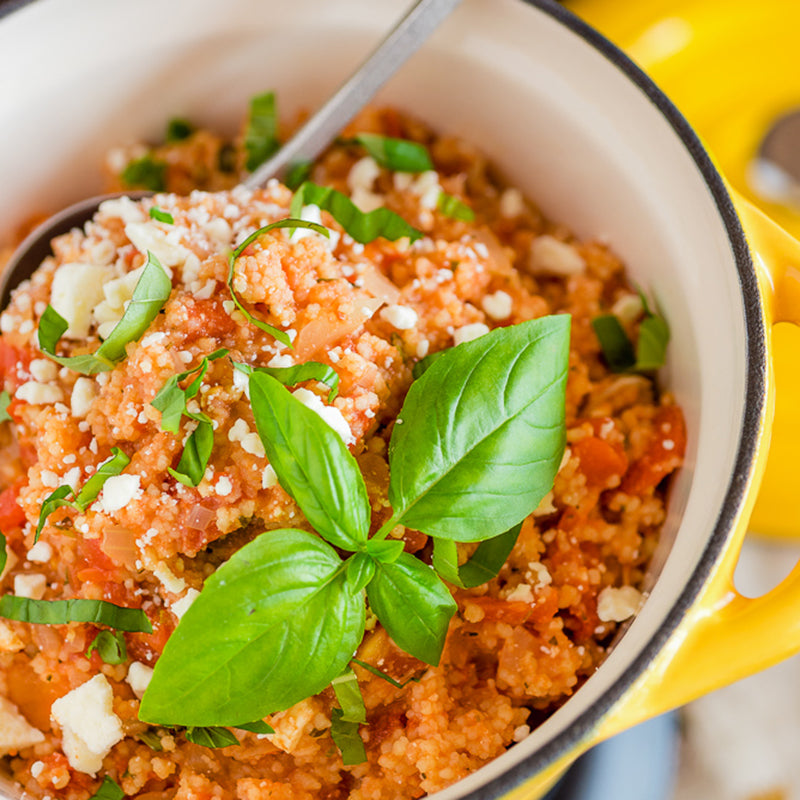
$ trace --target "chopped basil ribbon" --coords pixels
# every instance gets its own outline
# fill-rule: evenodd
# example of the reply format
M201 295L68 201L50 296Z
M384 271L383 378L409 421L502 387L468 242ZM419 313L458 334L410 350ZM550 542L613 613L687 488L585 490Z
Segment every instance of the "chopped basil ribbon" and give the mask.
M203 379L211 362L226 355L229 351L223 347L203 358L198 366L170 378L151 401L151 405L161 412L161 429L178 435L181 418L185 416L197 423L197 427L190 434L185 442L183 451L176 469L168 468L168 472L177 480L188 486L197 486L203 478L213 447L213 422L204 412L190 412L187 408L187 402L198 395ZM195 376L190 385L183 390L178 384L193 375Z
M109 776L105 776L98 790L88 800L121 800L126 797L125 793L117 783Z
M342 757L343 765L355 765L363 763L367 760L364 744L359 733L359 724L356 722L344 721L342 709L333 707L331 711L331 736Z
M166 177L167 163L155 159L149 154L128 163L120 176L123 183L130 188L140 188L155 192L162 192L166 190Z
M437 200L437 210L445 216L456 220L470 222L475 220L475 214L471 208L458 198L442 191Z
M303 228L312 230L329 238L329 229L316 223L290 217L269 224L259 229L246 238L229 256L229 268L227 280L227 285L232 298L237 308L249 322L290 348L292 347L292 341L286 333L271 325L255 318L242 304L236 294L233 287L236 260L240 257L244 250L261 236L275 229L288 228Z
M2 574L5 568L7 561L7 541L5 535L0 532L0 575Z
M366 709L356 675L351 668L347 667L341 675L333 679L331 684L342 711L342 721L360 723L366 723Z
M398 681L376 667L369 664L358 659L353 658L351 661L377 677L389 683L396 688L401 689L408 685L411 682L417 683L422 679L419 677L412 677L403 682Z
M37 600L11 595L4 595L0 600L0 617L35 624L65 624L69 622L84 622L105 625L120 631L152 633L152 626L145 612L140 609L122 607L105 601L89 599L49 600Z
M12 398L8 391L4 390L0 393L0 422L10 421L12 418L7 410L11 402Z
M165 141L169 144L184 140L190 137L195 132L195 126L190 121L183 118L173 118L168 123L165 136Z
M149 250L147 262L134 290L132 298L122 317L108 337L94 353L68 357L56 356L56 348L59 340L69 327L68 322L49 304L39 322L38 337L39 346L46 355L54 361L75 371L89 375L111 370L126 357L126 345L137 340L144 334L163 307L172 289L171 281L155 256Z
M290 190L294 191L301 185L310 178L313 168L313 163L309 161L300 161L291 165L284 180L284 183Z
M268 92L251 98L249 117L244 136L244 145L247 155L245 167L251 172L268 159L280 146L277 136L277 120L275 104L275 96L273 92Z
M263 373L271 376L285 386L292 386L310 380L319 381L329 387L328 403L332 403L338 393L339 375L331 366L319 362L311 361L287 367L256 367L240 362L233 361L232 363L235 369L248 376L255 372Z
M226 728L215 726L198 726L187 728L185 735L187 740L198 745L210 748L220 748L239 744L239 741L233 733Z
M172 225L174 223L174 219L172 215L156 206L154 206L149 209L149 214L150 218L163 223Z
M137 734L137 738L148 746L152 751L159 752L163 751L163 747L161 743L161 736L155 731L149 729Z
M362 133L353 137L353 141L364 147L372 158L381 166L395 171L417 173L432 170L434 167L427 149L424 145L408 140L367 133Z
M600 315L592 320L592 325L609 369L614 372L650 372L658 369L665 364L666 349L670 336L668 324L664 318L652 312L644 294L640 290L639 295L643 304L644 317L639 328L639 337L635 347L629 338L619 319L613 314Z
M101 630L92 642L85 654L88 659L96 649L102 661L108 664L115 665L124 663L127 659L127 648L123 632L112 633L111 631Z
M303 206L314 205L329 212L334 218L355 241L362 243L368 243L380 237L393 241L407 236L412 242L422 237L422 232L413 227L397 214L385 207L381 207L367 213L362 212L347 196L333 189L307 181L300 186L293 196L290 211L292 217L300 217Z
M482 542L467 562L459 566L456 542L443 539L434 539L433 565L438 574L446 581L461 588L474 588L496 577L512 550L519 536L521 525L518 524L505 533Z
M100 464L94 474L87 481L76 495L74 488L67 485L58 486L44 501L41 507L34 542L38 541L39 536L48 517L59 508L68 507L83 513L98 496L108 478L119 475L130 462L130 458L118 448L112 448L112 456Z
M569 350L569 317L556 315L500 329L444 353L410 389L393 432L390 447L390 497L393 513L372 538L368 538L372 514L362 475L340 436L271 376L254 370L249 377L251 403L258 433L282 486L293 496L316 533L290 529L268 531L240 549L211 576L167 643L140 706L140 718L150 723L234 727L239 719L281 711L320 691L343 674L363 636L365 620L364 587L370 607L398 646L425 663L438 664L455 603L448 588L431 567L403 550L402 542L385 539L399 523L444 540L481 542L498 537L459 579L493 568L500 544L508 548L512 528L533 511L551 486L563 452L565 436L565 389ZM342 718L356 716L349 698L332 712L333 738L348 764L362 758L358 724ZM340 692L353 691L348 678L338 682ZM345 560L331 545L354 554Z
M274 734L275 732L271 726L262 720L257 720L250 723L238 724L234 726L238 729L251 732L258 734Z

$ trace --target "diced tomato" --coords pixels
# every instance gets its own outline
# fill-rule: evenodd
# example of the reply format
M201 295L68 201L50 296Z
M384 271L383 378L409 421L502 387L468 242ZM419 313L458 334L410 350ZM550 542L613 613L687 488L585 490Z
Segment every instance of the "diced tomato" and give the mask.
M543 623L549 623L558 611L559 605L558 606L559 595L558 590L552 586L547 586L536 590L536 595L537 601L531 612L530 616L526 622L529 625L537 625Z
M22 526L26 521L26 516L22 509L17 502L18 497L23 484L20 483L8 488L0 494L0 531L7 532L8 530Z
M70 571L73 587L76 591L82 583L94 583L102 586L107 583L113 583L117 568L113 561L102 551L102 543L100 539L88 539L80 538L78 545L78 555L74 568Z
M651 491L668 475L682 464L686 446L686 431L684 418L680 408L676 406L664 406L657 411L653 423L653 436L643 455L631 465L622 482L622 490L627 493L637 495Z
M188 307L188 315L186 325L187 340L191 341L204 336L215 336L220 337L232 332L237 325L224 309L220 300L212 298L205 300L193 300L193 306Z
M520 625L530 617L534 607L533 604L523 601L509 601L487 596L469 597L469 603L479 606L483 610L485 620L502 622L512 625Z
M625 473L628 467L627 458L621 446L609 442L596 436L587 436L572 445L572 451L579 458L581 471L585 476L589 487L596 487L607 488L614 477L620 479Z
M162 653L168 639L175 628L171 612L162 609L155 618L151 618L153 630L152 634L136 632L127 634L126 639L128 646L128 653L131 658L153 666L158 657Z
M0 339L0 383L7 378L16 381L17 375L17 365L21 364L25 370L35 356L34 350L28 348L18 348L12 345L3 339Z

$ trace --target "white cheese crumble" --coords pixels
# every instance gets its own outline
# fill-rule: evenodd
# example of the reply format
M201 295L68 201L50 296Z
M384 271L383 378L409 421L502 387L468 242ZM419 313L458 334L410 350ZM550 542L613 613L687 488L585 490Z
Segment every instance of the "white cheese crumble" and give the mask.
M521 583L514 588L506 597L506 601L520 601L530 603L536 602L535 601L530 585L525 583Z
M384 197L380 194L372 191L374 182L380 174L380 168L376 161L370 156L365 156L353 165L348 175L347 181L351 194L351 200L362 212L367 213L384 205Z
M418 316L415 310L407 306L393 304L385 307L380 311L379 316L398 330L408 330L414 328L418 320Z
M125 679L138 699L142 698L148 686L153 674L152 668L140 662L134 661L130 666Z
M232 492L233 486L229 477L223 475L216 481L215 488L216 494L220 496L227 496Z
M52 546L46 541L42 539L35 543L27 553L27 560L36 563L46 563L50 561L53 555Z
M294 366L294 359L291 354L286 353L286 354L279 353L274 355L267 364L268 367L273 368L282 368Z
M499 211L501 216L507 218L512 218L521 215L525 210L525 205L524 198L519 189L511 187L504 190L500 197L499 204Z
M484 335L491 330L483 323L478 322L462 326L456 329L453 333L453 337L455 345L474 340Z
M16 754L21 749L43 742L45 738L41 731L29 724L16 705L0 694L0 755Z
M43 598L47 585L47 579L44 574L36 573L17 574L14 579L14 592L16 596L37 600L39 600Z
M180 598L171 605L171 610L178 618L180 620L198 596L199 596L200 592L193 588L188 588L184 596Z
M154 576L159 580L167 591L174 594L179 594L187 588L184 579L176 577L163 561L158 563L153 572Z
M61 388L55 385L40 383L36 381L28 381L20 386L15 393L15 398L33 405L44 405L58 403L63 401L63 394Z
M101 767L104 758L115 744L122 740L124 734L119 718L113 713L113 695L112 688L103 674L99 674L54 702L51 711L52 718L62 729L62 747L70 765L74 769L94 776Z
M238 419L231 427L228 433L228 440L235 443L238 442L245 451L250 454L259 457L265 457L266 455L263 445L258 434L251 432L246 421L242 419Z
M168 276L172 279L171 267L182 265L192 253L180 243L180 229L176 228L166 231L152 221L147 221L140 223L128 223L125 227L125 233L138 251L145 255L149 250L156 257Z
M70 402L70 406L72 415L77 418L82 418L86 417L91 408L92 404L98 393L98 387L95 381L88 377L81 376L76 381L73 387Z
M573 247L549 235L545 234L534 239L530 246L529 257L529 266L532 272L548 273L567 277L582 274L585 269L585 261Z
M50 305L68 322L68 327L64 334L65 339L81 340L88 337L92 321L92 309L103 299L103 285L112 276L108 267L81 262L73 262L60 265L53 276Z
M262 488L265 489L272 488L278 484L278 479L277 474L271 464L268 464L262 472Z
M55 381L58 375L58 368L56 364L48 359L33 359L30 364L29 370L34 380L43 383Z
M120 474L107 479L98 499L103 512L111 514L121 509L133 500L141 496L142 492L140 485L140 476L131 474Z
M508 318L512 314L513 305L511 296L505 291L499 290L494 293L484 297L481 304L484 311L491 319L498 320L503 320Z
M621 622L633 616L640 608L643 597L638 590L631 586L617 587L606 587L599 593L597 601L597 613L600 620L604 622Z
M327 405L313 392L304 388L298 388L291 394L306 406L313 411L340 436L346 445L354 444L356 440L352 433L348 423L339 409L334 406Z
M614 303L611 309L611 313L616 316L625 323L631 323L637 320L644 310L643 304L641 298L638 294L624 294Z

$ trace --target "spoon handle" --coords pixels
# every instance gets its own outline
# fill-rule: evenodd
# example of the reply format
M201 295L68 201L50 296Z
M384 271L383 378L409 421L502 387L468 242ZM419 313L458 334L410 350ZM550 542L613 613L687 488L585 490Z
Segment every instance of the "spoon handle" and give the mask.
M325 149L339 132L399 68L462 0L418 0L356 71L309 121L269 159L255 170L243 183L249 188L257 188L264 185L272 177L283 178L292 164L313 160Z

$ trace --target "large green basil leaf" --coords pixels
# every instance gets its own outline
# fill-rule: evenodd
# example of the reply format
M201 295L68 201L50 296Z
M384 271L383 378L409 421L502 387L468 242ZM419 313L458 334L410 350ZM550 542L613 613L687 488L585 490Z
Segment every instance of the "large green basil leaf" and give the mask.
M295 530L269 531L239 550L210 577L168 641L140 706L140 719L153 723L192 726L235 726L244 719L260 718L288 707L323 690L344 669L363 636L365 620L364 600L347 589L342 561L333 548L311 533Z
M565 394L569 349L569 316L559 314L500 329L444 352L411 387L393 431L390 447L390 501L394 510L394 520L434 536L459 541L479 541L499 535L524 519L550 490L563 454L565 439Z
M302 404L275 379L264 373L253 371L249 379L251 403L258 432L270 463L274 469L281 485L295 500L315 530L332 544L350 550L359 550L366 541L369 530L371 511L364 481L357 464L338 434L313 411Z
M396 644L409 654L429 664L438 665L450 620L458 607L447 588L432 569L409 553L401 553L398 559L393 563L377 562L375 575L367 587L367 596L371 608Z
M434 539L433 565L440 576L453 585L463 588L474 588L496 577L512 550L518 538L522 524L518 524L508 531L481 543L469 559L459 567L457 546L454 541L445 539Z

